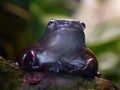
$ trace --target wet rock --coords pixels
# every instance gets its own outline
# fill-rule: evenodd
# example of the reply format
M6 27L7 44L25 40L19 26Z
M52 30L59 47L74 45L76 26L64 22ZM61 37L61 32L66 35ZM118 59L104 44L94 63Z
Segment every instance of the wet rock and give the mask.
M83 78L78 76L65 74L57 74L49 73L33 72L35 73L30 74L32 73L28 74L28 73L23 75L23 76L27 75L27 79L28 78L30 78L30 80L26 80L26 78L26 77L23 77L24 80L25 78L24 82L25 81L23 85L23 86L20 87L19 90L120 90L117 86L114 85L111 81L101 78L96 77L94 78ZM31 78L36 78L34 77L38 78L38 80L40 80L35 83L34 79ZM32 79L33 81L33 82L31 81Z
M75 75L63 74L59 74L44 72L33 72L21 71L17 65L16 64L4 59L5 58L0 57L0 90L120 90L119 88L110 81L105 79L96 77L94 78L83 78L79 76Z

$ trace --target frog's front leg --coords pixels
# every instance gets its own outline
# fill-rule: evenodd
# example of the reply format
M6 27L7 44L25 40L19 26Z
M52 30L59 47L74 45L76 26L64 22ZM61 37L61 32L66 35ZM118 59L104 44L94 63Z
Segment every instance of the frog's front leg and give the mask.
M71 74L75 74L85 77L93 77L97 75L98 64L96 59L90 51L90 55L88 52L85 51L81 54L80 54L78 58L74 60L70 61L72 62L67 63L62 61L62 64L64 72L70 73Z
M98 65L98 63L96 59L91 52L91 54L86 53L88 54L86 54L83 56L82 57L85 62L84 67L82 67L81 71L82 71L84 76L87 76L85 75L92 77L97 75Z
M35 70L39 69L39 65L38 60L36 56L36 51L31 49L32 50L25 51L20 57L19 63L19 67L24 70Z

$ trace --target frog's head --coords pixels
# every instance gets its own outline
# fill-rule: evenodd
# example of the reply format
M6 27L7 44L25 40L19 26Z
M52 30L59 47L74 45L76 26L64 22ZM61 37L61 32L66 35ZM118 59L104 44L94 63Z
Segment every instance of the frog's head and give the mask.
M46 49L54 52L62 51L60 52L64 53L62 52L66 53L70 51L74 51L72 52L76 51L75 52L81 49L85 46L85 37L84 33L85 25L84 23L76 20L59 20L53 19L49 21L46 28L46 31L41 41L43 47L48 48Z
M85 24L84 23L77 20L65 19L67 20L59 20L53 19L49 21L47 25L47 30L51 31L49 30L53 31L51 30L69 30L73 29L76 30L74 29L80 30L84 30L85 28ZM68 28L70 29L65 29Z

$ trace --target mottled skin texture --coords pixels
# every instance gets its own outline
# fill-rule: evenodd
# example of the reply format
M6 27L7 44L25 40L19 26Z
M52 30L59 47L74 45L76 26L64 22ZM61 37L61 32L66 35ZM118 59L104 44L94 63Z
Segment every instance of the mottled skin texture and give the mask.
M45 32L43 36L39 42L24 49L23 50L20 55L19 62L18 60L21 69L25 70L40 71L45 71L55 73L65 73L79 75L85 77L93 77L97 75L98 65L98 63L95 57L91 51L86 47L85 42L85 37L84 32L85 24L80 22L81 21L69 20L56 20L54 19L49 21Z

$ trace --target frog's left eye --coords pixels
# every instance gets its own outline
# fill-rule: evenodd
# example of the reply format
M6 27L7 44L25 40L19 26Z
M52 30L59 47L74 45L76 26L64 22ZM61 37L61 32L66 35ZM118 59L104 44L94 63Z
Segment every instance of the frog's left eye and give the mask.
M49 29L50 28L51 28L55 26L55 22L56 21L52 20L50 21L49 21L47 25Z

